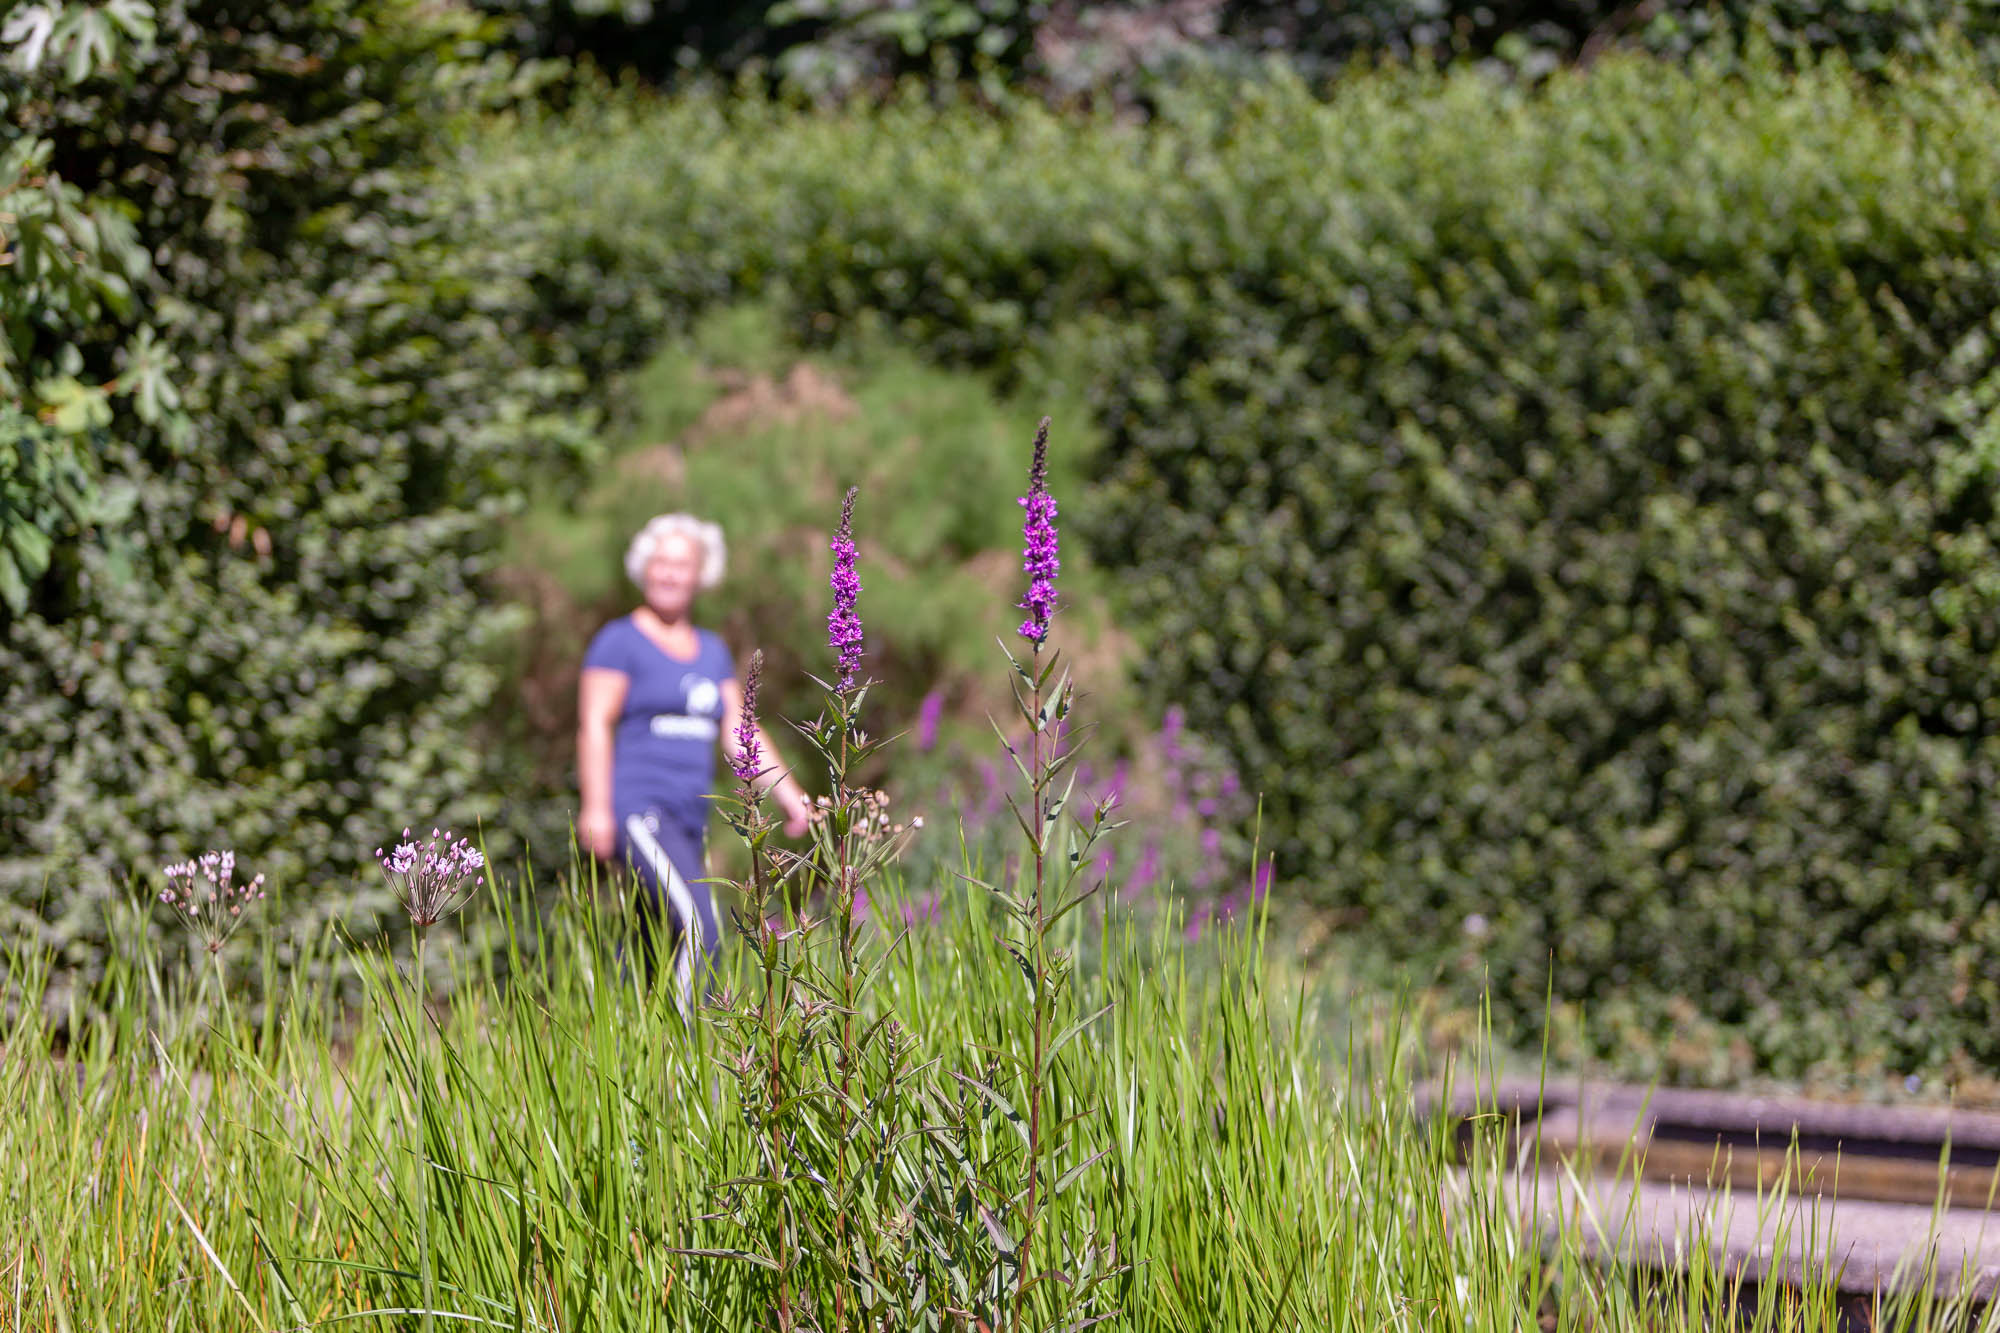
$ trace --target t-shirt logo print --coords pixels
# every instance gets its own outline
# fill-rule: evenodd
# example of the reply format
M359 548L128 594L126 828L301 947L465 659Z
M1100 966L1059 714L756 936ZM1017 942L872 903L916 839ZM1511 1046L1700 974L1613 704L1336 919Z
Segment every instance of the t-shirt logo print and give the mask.
M691 673L683 677L682 683L685 693L685 709L688 714L694 716L714 716L720 713L720 697L718 685L707 677Z
M668 739L711 741L719 735L717 719L722 711L719 687L713 679L695 672L682 676L683 712L657 714L651 719L650 729L653 735Z

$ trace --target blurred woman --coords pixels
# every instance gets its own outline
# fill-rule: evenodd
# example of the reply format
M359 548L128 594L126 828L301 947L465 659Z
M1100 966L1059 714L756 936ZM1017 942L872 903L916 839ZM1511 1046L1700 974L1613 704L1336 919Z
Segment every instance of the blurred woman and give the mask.
M726 555L720 527L681 513L655 517L635 536L626 554L625 569L642 593L642 606L602 627L586 652L579 687L578 773L580 790L579 841L594 857L630 865L638 876L641 947L649 983L657 973L662 932L671 948L676 1001L685 1011L695 994L695 973L708 971L720 949L720 919L705 875L704 844L718 745L733 758L743 695L730 651L716 633L696 626L691 615L697 593L721 581ZM810 803L760 728L758 736L767 769L759 782L774 798L792 836L806 831Z

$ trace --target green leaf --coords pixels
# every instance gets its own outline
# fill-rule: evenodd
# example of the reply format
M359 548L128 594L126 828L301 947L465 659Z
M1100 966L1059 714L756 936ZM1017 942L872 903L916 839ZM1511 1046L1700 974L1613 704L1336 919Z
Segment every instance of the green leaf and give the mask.
M1017 1245L1015 1240L990 1209L982 1203L978 1207L978 1212L981 1222L998 1251L1004 1256L1012 1257L1016 1251Z
M1079 1179L1088 1168L1107 1157L1110 1150L1106 1149L1091 1155L1071 1168L1058 1178L1051 1189L1051 1197L1060 1197Z
M1095 883L1087 883L1085 887L1078 891L1060 905L1046 918L1045 927L1052 927L1070 912L1101 890L1103 886L1102 881Z
M30 577L38 577L48 566L53 544L52 538L40 528L22 523L12 523L0 534L17 554L20 567Z
M1095 1011L1077 1020L1064 1029L1050 1044L1045 1059L1052 1063L1066 1046L1097 1020L1112 1011L1116 1002L1106 1004Z
M107 397L102 391L85 385L73 376L66 375L45 380L37 385L37 395L51 410L51 423L59 432L72 435L81 434L88 430L109 426L112 416Z
M255 1209L245 1207L245 1214L252 1235L257 1242L260 1254L264 1257L282 1307L293 1328L303 1329L311 1326L312 1321L298 1299L296 1285L286 1270L286 1265L270 1241L261 1218Z
M0 549L0 601L4 601L8 608L18 614L26 610L29 589L27 581L11 553L4 549Z
M713 1258L747 1262L774 1272L782 1271L780 1264L768 1256L749 1250L730 1248L692 1248L660 1247L660 1252L690 1257Z
M954 1071L952 1077L974 1090L1010 1123L1025 1146L1030 1146L1028 1128L1024 1120L1006 1097L985 1083L968 1075Z

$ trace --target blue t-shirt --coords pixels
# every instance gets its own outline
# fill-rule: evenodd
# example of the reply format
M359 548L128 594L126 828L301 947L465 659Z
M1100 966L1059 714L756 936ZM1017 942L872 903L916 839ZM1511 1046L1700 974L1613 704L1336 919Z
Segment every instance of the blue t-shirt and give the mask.
M698 828L706 824L723 710L721 685L735 676L732 656L717 634L698 629L695 657L685 660L669 656L626 616L609 622L594 637L585 656L584 667L616 670L628 678L628 690L615 727L611 798L617 818L657 809L668 810Z

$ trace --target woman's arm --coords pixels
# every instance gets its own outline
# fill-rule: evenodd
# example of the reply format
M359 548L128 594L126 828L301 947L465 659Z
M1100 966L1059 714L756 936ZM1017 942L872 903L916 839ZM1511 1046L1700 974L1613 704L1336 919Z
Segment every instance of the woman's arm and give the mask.
M808 827L811 811L809 798L784 764L765 729L759 724L755 729L763 770L758 779L759 786L772 795L786 818L785 831L792 836L802 835ZM742 748L737 737L743 703L741 683L732 677L722 683L723 723L721 742L725 756L734 764Z
M581 805L577 825L579 842L592 856L609 860L616 845L616 830L611 791L613 735L629 689L629 678L624 672L600 667L584 667L579 680L579 720L577 740L577 766Z

